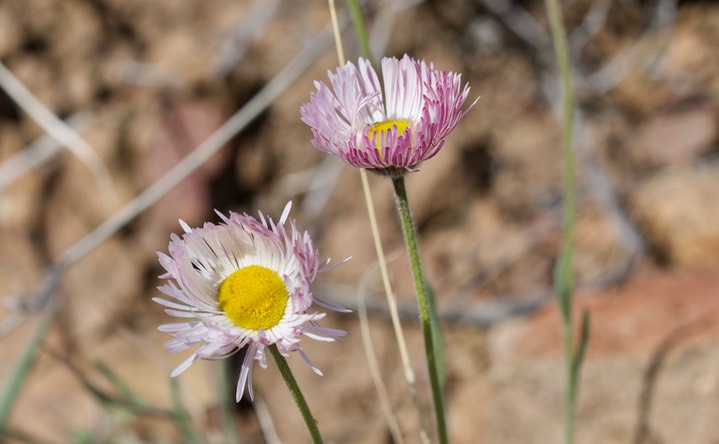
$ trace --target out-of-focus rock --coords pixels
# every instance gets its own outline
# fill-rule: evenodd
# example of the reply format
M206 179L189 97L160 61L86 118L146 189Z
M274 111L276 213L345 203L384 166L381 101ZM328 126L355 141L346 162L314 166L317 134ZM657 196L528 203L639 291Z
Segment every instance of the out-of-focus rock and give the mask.
M719 201L719 161L695 166L687 166L665 171L640 184L631 198L632 211L645 230L650 243L660 248L666 255L669 261L677 266L716 270L719 265L719 205L714 204Z
M67 272L64 277L62 288L68 298L63 314L71 327L69 333L82 349L88 350L95 346L97 335L108 334L104 329L114 321L131 312L132 303L142 289L143 275L142 271L136 264L128 246L118 239L112 239L105 242Z
M590 284L599 282L607 279L611 280L625 272L630 259L629 255L637 252L624 250L627 246L621 244L616 227L612 224L608 215L593 201L588 201L579 207L576 224L574 263L577 281ZM562 229L558 225L557 232Z
M698 107L682 111L659 115L653 118L639 129L634 142L630 146L631 154L639 163L654 167L685 163L711 150L719 134L719 122L714 112L710 109Z
M142 187L149 186L159 179L213 133L224 121L224 114L220 104L211 100L194 99L174 101L168 106L159 122L155 121L154 133L143 147L142 160L140 166L143 178ZM160 225L174 230L177 226L177 220L182 219L191 224L200 224L211 210L208 182L224 165L230 154L226 149L221 149L152 207L151 213L153 218L159 218ZM143 125L140 119L137 125Z
M590 336L586 359L582 368L578 406L578 442L630 442L636 436L640 399L644 390L651 390L652 396L647 418L650 433L665 442L712 442L719 438L710 418L719 412L714 400L719 392L715 371L719 356L719 300L716 296L719 275L676 273L664 275L650 275L618 289L579 295L575 300L576 319L582 310L589 310L592 316ZM449 410L457 412L452 418L455 443L475 443L478 430L488 442L519 443L541 443L561 440L561 421L565 374L559 309L554 302L547 307L530 318L505 322L492 328L486 341L489 364L477 362L474 367L485 371L454 374L459 378L455 383L462 388L450 397ZM705 415L692 414L692 406L700 406ZM654 365L658 374L653 380L649 372Z
M592 318L588 360L615 356L632 355L646 359L674 332L687 324L697 323L696 340L715 340L719 331L718 324L703 324L701 319L719 317L719 299L715 291L719 283L719 275L694 272L678 272L667 274L647 274L624 286L599 292L576 292L575 297L575 319L579 319L581 311L590 310ZM527 319L510 322L496 326L489 337L493 363L511 365L526 358L561 356L562 348L559 314L556 304L552 302L549 306Z
M38 290L42 281L43 262L34 246L26 229L0 227L0 245L2 245L2 254L0 254L0 319L4 319L6 315L17 307L18 303L28 298Z
M18 22L13 15L12 9L8 2L3 2L0 6L0 58L4 58L18 47L22 39L22 30Z
M719 55L716 50L716 43L719 39L719 9L712 4L699 2L699 3L683 5L678 12L677 21L666 49L666 58L663 62L664 67L678 92L688 94L696 93L716 96L719 91L719 84L716 80L716 71L719 67Z

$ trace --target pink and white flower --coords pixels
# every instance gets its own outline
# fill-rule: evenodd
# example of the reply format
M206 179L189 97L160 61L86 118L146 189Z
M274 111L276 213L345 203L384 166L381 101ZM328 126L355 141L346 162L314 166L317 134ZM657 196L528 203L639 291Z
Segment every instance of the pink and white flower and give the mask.
M420 163L436 155L442 147L446 138L466 112L461 109L469 93L469 85L461 86L461 74L436 70L432 64L414 60L406 55L401 59L385 58L381 61L382 85L371 63L360 57L357 68L351 61L334 73L327 71L332 89L322 82L315 81L316 92L311 94L309 103L305 103L300 110L302 120L309 125L314 136L312 142L317 149L340 157L351 165L394 177L415 171Z
M152 299L165 306L167 314L186 319L182 322L162 325L159 329L174 336L164 345L172 353L196 347L192 354L173 371L171 376L177 376L198 359L220 359L228 357L245 347L247 351L241 368L236 394L237 401L241 400L246 386L253 399L252 376L254 360L259 361L261 367L266 368L266 347L275 344L282 355L297 351L317 374L323 374L310 361L299 345L302 336L329 342L345 335L344 331L321 327L318 323L326 314L309 312L313 303L337 311L348 311L339 305L315 296L312 291L312 283L317 273L326 270L330 259L321 261L308 233L297 231L294 220L286 221L292 204L288 203L277 224L260 213L259 220L247 214L231 213L227 217L218 212L222 220L220 224L207 223L195 230L180 220L184 233L182 237L172 234L168 254L158 253L160 263L167 272L160 277L170 281L158 289L175 301L158 298Z

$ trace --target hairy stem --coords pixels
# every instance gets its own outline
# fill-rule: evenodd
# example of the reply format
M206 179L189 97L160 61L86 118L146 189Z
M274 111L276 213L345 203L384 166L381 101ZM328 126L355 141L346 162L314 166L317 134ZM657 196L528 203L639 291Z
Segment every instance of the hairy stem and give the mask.
M404 177L393 178L393 182L398 209L409 255L419 305L420 317L424 337L425 349L435 410L439 439L442 444L448 443L448 438L445 417L442 385L440 378L438 354L435 345L438 334L434 331L439 328L431 314L433 305L432 294L428 290L424 279L420 262L415 230L409 207L405 185Z

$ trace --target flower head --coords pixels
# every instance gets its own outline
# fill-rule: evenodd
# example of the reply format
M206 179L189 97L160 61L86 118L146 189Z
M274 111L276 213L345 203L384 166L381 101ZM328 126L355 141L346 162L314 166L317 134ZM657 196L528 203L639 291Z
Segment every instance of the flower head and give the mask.
M357 67L350 63L328 74L332 90L323 82L314 82L317 89L300 109L302 120L311 127L314 136L312 142L317 149L340 157L351 165L394 177L416 170L419 163L436 155L443 146L445 139L466 113L460 110L469 93L469 86L462 87L460 74L440 71L422 61L416 61L405 55L402 59L384 58L381 63L382 73L382 86L375 70L367 60L360 58Z
M323 328L317 323L326 313L309 313L313 303L338 311L348 311L341 306L313 295L311 285L317 273L326 269L329 259L321 261L307 232L301 233L296 229L294 221L286 222L292 204L288 202L278 224L260 214L258 220L249 215L230 212L229 217L218 213L222 220L219 224L205 223L203 227L192 229L180 220L184 233L181 238L173 233L169 246L169 255L158 253L160 263L167 272L160 277L170 281L158 289L176 300L152 299L166 307L167 314L186 319L182 322L162 325L159 329L175 336L165 344L169 351L175 352L198 346L190 356L172 372L172 377L182 373L197 359L219 359L227 357L246 347L247 351L240 373L236 395L238 403L247 385L249 394L253 399L252 374L254 360L266 369L265 347L275 344L284 356L297 350L316 373L322 374L309 360L299 345L302 336L328 342L345 335L345 331Z

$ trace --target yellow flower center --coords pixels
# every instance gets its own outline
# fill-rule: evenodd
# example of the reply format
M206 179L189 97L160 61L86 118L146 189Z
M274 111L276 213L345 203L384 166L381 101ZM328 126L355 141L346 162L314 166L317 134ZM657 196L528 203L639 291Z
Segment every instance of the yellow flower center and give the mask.
M218 300L220 307L231 320L239 327L252 330L269 329L278 325L284 314L289 295L284 282L276 272L262 266L252 265L240 269L234 272L223 281L219 288Z
M370 128L369 135L370 141L376 134L376 148L381 155L382 147L380 141L383 135L385 135L395 126L397 127L398 137L402 135L405 130L410 126L410 122L406 120L400 119L395 120L391 120L380 122L375 124Z

